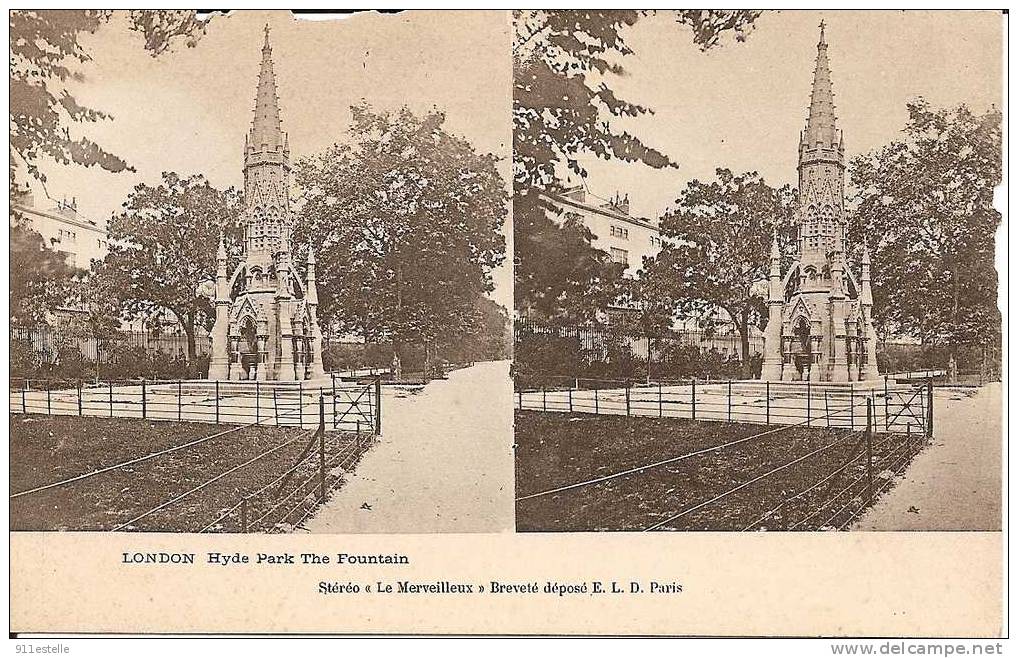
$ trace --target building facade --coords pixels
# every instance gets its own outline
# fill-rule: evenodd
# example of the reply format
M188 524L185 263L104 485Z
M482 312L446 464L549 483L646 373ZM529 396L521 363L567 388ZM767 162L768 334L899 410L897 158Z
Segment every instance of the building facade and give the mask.
M661 251L663 243L658 220L631 215L628 194L615 194L610 200L592 203L583 183L567 187L562 193L548 193L544 196L560 209L563 221L570 219L578 221L592 233L591 246L608 253L613 261L625 265L624 276L637 278L645 257L655 257ZM676 318L672 329L685 335L701 337L693 341L708 350L722 344L727 354L727 345L738 343L738 332L723 310L717 309L717 326L710 337L706 337L696 318ZM620 301L609 310L609 324L614 316L624 316L635 308ZM751 326L751 352L757 352L762 342L762 334L758 328ZM737 353L737 347L731 350Z
M617 193L611 200L591 203L583 183L566 188L562 193L550 193L545 196L563 211L563 219L575 219L591 231L592 235L591 245L608 253L614 262L624 264L626 276L635 276L642 266L644 256L655 256L660 250L662 243L657 221L630 215L628 195L620 197Z
M30 192L23 195L13 204L14 210L24 216L31 224L31 228L40 234L48 247L62 254L67 264L72 267L85 270L89 269L93 260L103 260L109 249L108 236L105 228L78 213L76 201L57 201L52 208L44 209L37 206L34 195Z
M215 292L216 318L212 333L212 350L209 379L294 381L324 376L321 357L322 335L317 318L317 297L314 254L309 251L306 280L302 280L291 262L290 153L287 136L282 130L268 29L266 25L253 122L245 140L244 155L244 207L242 222L245 230L242 261L235 271L229 273L225 244L221 242L218 253Z
M780 257L776 236L772 248L769 280L768 323L766 330L762 378L770 380L799 380L845 382L877 378L876 335L873 325L869 254L864 244L858 279L846 259L848 244L846 234L844 181L845 175L844 136L837 128L824 28L822 22L807 123L799 141L799 203L796 213L798 228L795 260L783 277L780 270Z

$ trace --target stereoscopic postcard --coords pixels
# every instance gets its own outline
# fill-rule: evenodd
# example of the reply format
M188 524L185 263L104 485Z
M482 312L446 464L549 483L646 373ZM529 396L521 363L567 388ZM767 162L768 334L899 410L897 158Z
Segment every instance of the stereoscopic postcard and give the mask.
M1006 308L1005 11L795 9L306 11L22 8L10 11L9 475L10 631L21 652L40 652L39 639L70 634L565 635L850 638L962 638L967 652L993 653L1007 633L1004 601ZM888 642L888 654L916 648Z

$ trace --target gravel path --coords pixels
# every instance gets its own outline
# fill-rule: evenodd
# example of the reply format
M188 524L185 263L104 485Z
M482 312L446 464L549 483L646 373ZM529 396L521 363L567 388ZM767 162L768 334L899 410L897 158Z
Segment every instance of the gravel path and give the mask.
M481 363L450 373L449 379L432 382L419 393L411 394L387 387L383 390L382 436L378 444L367 453L343 488L304 526L311 533L379 533L496 532L513 531L514 525L511 379L508 375L509 361Z
M935 434L932 445L916 458L899 483L876 503L854 526L853 530L884 530L895 531L928 530L934 531L969 530L995 531L1001 529L1001 445L1002 388L1000 383L991 383L979 389L938 389L935 394Z

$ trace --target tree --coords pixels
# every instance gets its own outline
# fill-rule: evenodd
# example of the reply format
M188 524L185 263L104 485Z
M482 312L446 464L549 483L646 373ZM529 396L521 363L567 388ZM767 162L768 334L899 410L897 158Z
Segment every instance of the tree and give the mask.
M517 309L524 317L533 318L548 324L570 325L580 323L595 323L601 320L605 310L622 294L624 265L612 262L607 253L590 245L594 235L579 221L571 218L561 220L554 216L561 212L544 196L532 202L514 206L514 251L516 264L514 296Z
M164 172L160 185L152 186L143 183L136 186L125 203L124 211L110 219L108 229L111 247L103 268L114 282L120 301L128 313L142 314L163 308L173 312L187 336L189 360L196 357L195 331L197 326L211 327L215 316L210 301L196 292L200 283L214 276L216 269L216 257L220 236L225 232L231 257L231 271L239 261L240 245L238 223L242 205L241 195L233 188L223 191L214 188L200 175L183 178L177 174Z
M11 325L28 327L47 323L47 314L65 300L76 270L67 264L65 255L45 245L44 238L23 219L13 219L10 228L10 275L9 292Z
M661 231L664 241L662 251L646 265L644 291L653 290L651 300L660 305L662 298L668 302L662 307L677 314L697 316L710 323L730 318L740 335L743 376L750 377L749 341L751 326L763 326L766 321L767 280L773 236L777 232L780 243L787 243L794 238L794 196L789 186L776 189L768 186L756 172L734 175L730 170L718 168L714 182L691 181L677 198L674 208L661 219Z
M326 324L342 332L356 333L374 341L391 341L396 352L403 343L424 342L427 351L455 341L474 330L481 319L476 299L493 288L490 271L504 260L504 239L500 231L508 211L504 179L498 174L496 156L478 153L469 142L444 130L445 115L435 110L419 117L405 107L397 112L378 112L363 103L354 107L348 140L296 163L296 179L306 193L295 231L299 250L312 243L316 251L321 316Z
M12 200L27 192L25 173L45 186L46 178L39 165L44 157L64 165L97 166L114 173L129 169L127 162L85 137L72 136L70 127L111 118L110 114L81 105L69 92L65 82L82 77L76 65L89 61L92 55L77 42L82 34L95 32L114 17L115 12L107 10L17 10L9 12L10 52L10 134L9 193ZM10 237L11 273L10 294L12 323L45 324L49 312L65 301L75 270L64 264L64 256L49 247L24 216L17 213L12 204ZM144 35L146 50L154 56L166 51L178 37L186 37L192 47L205 28L192 11L133 10L125 13L128 27Z
M605 254L589 245L583 249L575 227L562 226L551 217L557 213L542 192L556 192L556 180L568 170L582 177L585 173L579 158L583 155L641 163L656 168L675 166L663 153L647 145L636 136L611 126L611 118L643 115L653 110L617 97L605 80L626 74L619 60L632 52L624 41L624 32L648 12L571 10L567 11L527 10L514 12L515 31L513 49L514 81L513 103L514 141L514 238L517 276L516 305L519 311L538 312L550 299L562 301L547 320L558 317L561 310L584 309L583 315L565 317L577 323L589 319L589 299L568 299L561 297L591 288L601 307L592 310L604 311L610 302L615 268ZM742 41L761 12L744 10L686 10L672 13L676 22L692 29L694 42L705 50L718 44L723 33L732 32ZM568 271L544 266L541 262L559 260L575 265ZM554 250L566 244L576 250L565 255ZM555 277L563 274L572 278L565 284Z
M507 312L505 307L482 295L476 299L476 309L479 319L474 330L457 343L457 360L488 361L507 359L511 354L512 336Z
M901 139L851 161L854 210L852 232L856 242L868 236L872 255L874 314L884 331L918 337L924 344L947 346L953 363L957 346L993 344L1000 339L1001 321L997 303L997 276L994 264L995 234L1002 217L993 207L993 190L1001 181L1001 112L995 107L979 115L964 105L952 108L934 108L922 98L908 104L909 117Z

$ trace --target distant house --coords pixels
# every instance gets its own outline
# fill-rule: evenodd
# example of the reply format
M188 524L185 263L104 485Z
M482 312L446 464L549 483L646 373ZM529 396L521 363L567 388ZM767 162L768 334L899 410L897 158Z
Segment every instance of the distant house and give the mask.
M32 228L42 236L47 247L64 254L67 264L78 269L89 269L92 260L102 260L109 251L108 237L106 229L93 220L78 213L75 199L58 201L47 208L37 205L34 195L30 191L13 202L13 209L30 221Z
M608 253L614 262L625 264L625 275L634 277L641 268L644 256L655 256L660 250L662 242L657 220L652 220L631 215L628 195L620 196L617 192L611 200L600 199L589 194L584 184L569 187L558 193L546 193L546 197L562 210L561 219L577 219L593 233L592 246Z
M582 183L567 186L562 191L543 193L545 197L563 212L558 216L560 222L575 218L592 233L591 245L609 254L612 260L625 266L624 276L636 278L643 265L644 258L657 256L666 238L662 238L659 219L650 219L630 214L630 200L628 194L615 193L611 199L603 199L589 192L587 186ZM676 319L673 329L680 332L700 335L712 344L726 345L725 351L738 352L738 333L725 312L718 309L717 323L712 332L704 333L697 318ZM634 308L621 302L609 311L609 321L632 312ZM751 327L751 351L762 350L762 332L756 327Z

